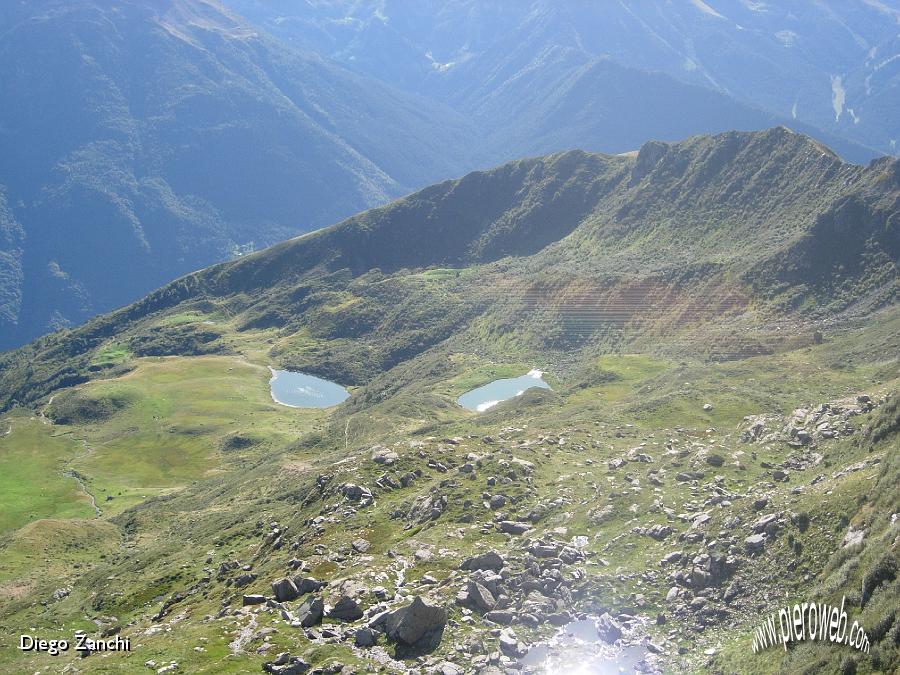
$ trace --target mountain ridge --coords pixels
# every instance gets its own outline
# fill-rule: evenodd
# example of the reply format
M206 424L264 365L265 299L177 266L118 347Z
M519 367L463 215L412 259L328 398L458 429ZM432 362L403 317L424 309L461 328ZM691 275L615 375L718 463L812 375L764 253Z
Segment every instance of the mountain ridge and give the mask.
M247 329L269 327L295 331L304 323L304 312L320 313L331 295L357 287L366 295L364 279L397 277L430 267L471 268L487 279L510 264L527 288L546 275L599 284L596 293L616 293L615 287L642 279L656 287L684 283L685 290L728 277L748 294L790 313L809 301L807 320L826 317L868 297L871 311L897 302L897 161L874 161L868 168L844 163L815 141L780 127L764 132L741 132L695 137L676 144L646 143L634 158L573 151L511 163L444 182L323 229L229 262L187 275L138 302L73 332L66 354L71 363L49 375L48 383L84 370L88 354L116 332L181 304L201 303L220 307ZM849 235L860 241L824 258L818 254L798 269L795 256L802 250L819 251L814 242L829 235L828 212L840 213L852 202L866 218L854 222ZM226 349L214 330L199 330L200 342L190 337L187 344L201 351ZM368 310L355 319L378 342L389 338ZM65 333L34 344L56 352L69 338ZM650 311L649 299L636 299L636 316ZM16 399L6 377L4 407ZM879 263L861 266L863 254ZM471 318L480 313L470 306L463 313ZM352 349L342 360L349 365L355 357ZM4 358L7 364L19 358L14 351ZM799 278L799 269L806 269L811 279ZM433 336L421 344L425 349L439 337ZM168 349L177 349L178 336Z

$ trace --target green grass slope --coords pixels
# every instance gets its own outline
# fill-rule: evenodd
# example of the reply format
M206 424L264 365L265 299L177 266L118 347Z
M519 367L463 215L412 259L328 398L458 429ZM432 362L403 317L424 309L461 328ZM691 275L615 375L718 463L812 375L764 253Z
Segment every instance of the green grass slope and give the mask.
M648 666L668 672L891 672L897 668L896 475L900 316L897 305L898 165L885 160L863 167L848 165L810 139L779 129L647 145L633 157L569 153L521 161L429 188L398 202L242 259L186 276L129 307L0 356L0 434L0 461L15 471L0 551L0 625L58 637L79 629L130 636L131 653L43 656L0 644L0 671L136 672L149 660L187 672L253 672L285 650L320 669L394 670L488 672L503 628L527 645L553 634L552 623L609 611L623 623L628 643L654 645ZM868 655L842 645L804 644L752 653L752 635L766 615L793 601L839 602L843 595L872 642ZM355 647L355 631L379 611L405 606L417 594L449 611L441 643L415 656L380 638L376 650ZM301 601L243 606L243 594L272 594L271 582L295 573L323 580L326 605L352 595L369 617L306 630L289 624ZM329 376L352 389L346 404L309 412L276 405L269 397L267 365ZM466 557L492 548L506 558L497 617L456 598L476 578L459 566ZM459 394L497 378L522 374L543 369L553 391L531 391L477 415L455 405ZM397 454L390 464L372 459L386 447ZM348 483L370 491L371 501L354 497ZM524 535L509 534L508 520L530 528ZM759 551L746 541L763 532Z

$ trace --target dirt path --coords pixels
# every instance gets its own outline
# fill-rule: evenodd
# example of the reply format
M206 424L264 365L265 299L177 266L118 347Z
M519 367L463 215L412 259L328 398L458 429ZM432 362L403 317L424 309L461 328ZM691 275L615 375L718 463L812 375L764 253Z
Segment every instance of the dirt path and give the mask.
M239 632L233 641L229 643L229 648L232 654L236 655L241 653L246 645L251 639L257 626L256 616L251 614L248 622Z

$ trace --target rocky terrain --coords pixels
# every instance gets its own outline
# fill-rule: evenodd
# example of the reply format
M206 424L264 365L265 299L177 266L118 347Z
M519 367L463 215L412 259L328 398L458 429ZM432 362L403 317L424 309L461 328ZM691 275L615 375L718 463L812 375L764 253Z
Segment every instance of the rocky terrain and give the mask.
M6 672L553 673L591 665L655 672L893 672L899 662L898 578L900 317L897 310L897 165L883 159L865 168L846 164L809 139L774 130L645 146L635 158L572 153L516 163L439 186L302 239L186 277L131 307L1 356L0 483L0 626L56 638L77 631L130 638L131 652L37 654L0 644L0 669ZM840 602L872 642L868 654L840 644L802 643L752 653L753 633L765 618L789 602ZM347 402L328 410L288 408L271 400L269 364L335 379L352 391ZM533 389L478 414L456 405L458 396L495 379L518 376L538 368L552 389Z

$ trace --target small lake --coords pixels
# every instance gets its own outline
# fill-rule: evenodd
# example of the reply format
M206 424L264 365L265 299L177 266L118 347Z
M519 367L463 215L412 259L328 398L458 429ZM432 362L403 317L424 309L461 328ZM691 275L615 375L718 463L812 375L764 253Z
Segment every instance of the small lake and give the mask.
M539 370L531 370L525 375L515 378L509 378L499 379L477 388L464 394L456 400L459 405L471 411L482 412L502 402L523 394L527 390L533 388L552 389L542 378L543 372Z
M270 369L272 376L269 382L272 397L275 402L286 406L300 408L328 408L341 403L349 397L349 392L342 386L324 379L302 373L283 370Z
M649 653L646 647L640 644L620 645L610 645L599 639L596 621L592 618L573 621L561 628L555 636L546 642L537 643L518 661L523 672L528 674L553 675L564 673L576 673L580 675L617 675L660 672L656 664L645 661Z

